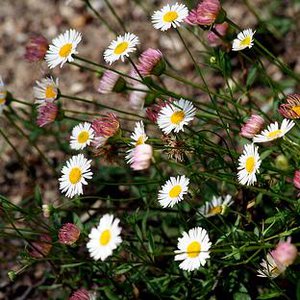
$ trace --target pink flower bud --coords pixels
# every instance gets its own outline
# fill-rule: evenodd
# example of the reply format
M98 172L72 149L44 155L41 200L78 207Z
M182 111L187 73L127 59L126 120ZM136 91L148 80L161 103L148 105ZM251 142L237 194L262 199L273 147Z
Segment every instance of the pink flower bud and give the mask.
M75 225L71 223L65 223L60 229L58 234L59 240L60 243L62 244L71 245L75 243L78 239L80 235L80 229Z
M295 172L293 180L294 186L298 189L300 189L300 170L299 170L295 171Z
M143 52L139 58L139 65L138 63L137 68L142 76L147 76L151 74L158 75L161 75L165 68L165 64L162 59L162 55L161 51L154 49L150 48Z
M93 145L96 149L102 146L106 143L107 139L115 135L119 129L120 125L118 118L114 113L108 113L104 116L96 119L92 122L92 128L94 131L95 136L94 138Z
M152 153L153 153L152 146L151 146L147 144L140 144L142 145L137 145L133 150L133 161L131 165L131 168L136 171L141 170L148 169L151 163Z
M106 70L103 74L99 83L98 92L101 94L108 94L114 92L120 92L124 90L126 86L125 80L117 73L109 70Z
M242 127L240 133L241 136L248 138L253 138L256 134L260 132L264 124L264 119L258 115L251 115L251 116L247 121Z
M198 4L197 8L193 9L185 20L185 22L191 25L204 25L208 26L214 23L221 9L221 6L219 0L203 0Z
M271 251L271 255L275 258L274 259L286 267L290 266L296 259L298 255L297 247L293 244L291 243L291 239L290 237L285 241L280 241L276 247L275 250Z
M56 104L50 102L43 105L42 105L38 107L37 124L40 127L42 127L55 121L56 118L58 113L58 108Z
M68 299L71 300L91 300L90 294L86 289L82 288L74 292L70 298Z
M210 46L214 47L218 46L222 44L222 41L218 35L212 31L209 31L207 35L207 39L210 45ZM221 24L217 24L212 28L214 28L216 32L218 32L221 37L224 37L226 34L228 29L228 25L227 23L223 23Z
M48 47L48 42L46 38L44 36L40 35L35 35L30 38L28 44L26 45L25 56L24 54L25 59L29 61L30 62L34 62L41 61L44 57L47 51Z

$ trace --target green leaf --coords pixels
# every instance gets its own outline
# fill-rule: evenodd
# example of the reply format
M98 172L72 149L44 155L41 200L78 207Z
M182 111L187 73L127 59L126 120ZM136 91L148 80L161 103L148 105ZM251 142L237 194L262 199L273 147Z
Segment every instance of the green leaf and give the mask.
M256 79L257 75L257 65L253 65L250 69L248 73L247 79L246 81L246 85L248 89L252 84L253 84Z
M269 299L280 296L281 295L283 294L279 291L271 291L273 292L269 292L265 294L261 295L258 297L256 298L260 300L266 299Z

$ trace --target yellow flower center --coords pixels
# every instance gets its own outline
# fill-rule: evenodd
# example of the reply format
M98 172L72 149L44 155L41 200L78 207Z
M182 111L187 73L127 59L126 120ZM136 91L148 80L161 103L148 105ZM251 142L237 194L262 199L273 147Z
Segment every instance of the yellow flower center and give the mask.
M105 230L104 230L101 235L99 241L100 245L103 246L107 245L110 242L111 238L111 234L109 229Z
M213 215L220 214L223 212L223 206L221 205L213 207L209 210L209 211L208 213Z
M124 42L119 43L115 48L114 53L117 55L119 55L126 51L129 45L129 43L124 41Z
M86 143L89 138L89 132L87 131L81 131L77 138L78 142L81 143Z
M6 98L1 98L0 96L0 105L5 104L6 100Z
M250 36L246 36L240 43L241 46L250 46L251 42L251 37Z
M73 167L75 168L72 168L69 174L69 179L72 184L76 184L77 183L81 180L82 174L81 169L77 167Z
M292 106L292 111L294 111L299 117L300 115L300 106L294 106L293 108Z
M172 22L178 18L178 13L175 11L170 11L166 13L163 17L163 21L166 22Z
M47 99L51 99L56 98L56 93L53 86L51 85L50 85L46 87L45 94L45 98Z
M184 119L185 115L186 114L182 111L177 111L173 113L171 117L171 123L173 124L177 124L177 125Z
M182 190L181 186L179 185L174 186L169 192L169 196L172 198L174 198L178 197Z
M245 168L248 173L252 173L254 169L255 165L255 158L252 156L251 156L247 158Z
M144 137L142 136L140 136L136 142L136 146L139 145L144 144Z
M68 57L70 54L72 50L72 43L68 43L66 44L60 48L59 52L59 56L63 57L64 58Z
M280 134L282 134L282 130L279 129L268 133L267 136L269 138L273 139L279 137Z
M201 244L199 242L195 241L194 241L190 243L187 248L187 255L189 258L193 258L197 257L200 253L201 249Z

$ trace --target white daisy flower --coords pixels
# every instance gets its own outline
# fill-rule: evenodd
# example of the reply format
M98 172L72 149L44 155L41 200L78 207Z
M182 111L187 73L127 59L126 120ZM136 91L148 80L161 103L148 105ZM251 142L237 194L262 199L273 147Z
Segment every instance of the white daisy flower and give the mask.
M91 164L91 160L86 159L83 154L79 154L72 157L66 162L66 166L62 167L62 176L59 178L60 184L59 190L60 189L62 193L66 193L66 197L72 198L75 195L79 195L83 194L83 189L82 185L87 185L86 179L91 179L93 174L90 170Z
M36 84L33 89L34 93L35 101L35 103L39 105L54 101L57 97L58 93L58 80L57 78L55 82L52 77L47 77L49 78L45 78L40 81L36 81Z
M104 59L107 63L111 64L121 58L121 59L124 63L124 56L128 57L130 53L136 51L136 45L140 44L139 43L139 38L135 35L131 33L125 33L125 35L123 36L119 35L116 40L112 41L111 43L105 51L104 54Z
M213 196L212 201L208 202L205 203L199 210L200 213L206 217L210 217L219 214L224 214L227 208L228 207L233 204L232 197L231 195L226 195L225 199L224 199L221 197L217 197Z
M143 144L148 140L148 138L145 132L144 125L142 121L135 123L135 127L133 132L131 135L131 139L135 140L134 141L130 143L134 146L135 146Z
M76 48L82 38L82 34L73 29L71 29L53 39L46 54L45 59L50 69L60 65L61 68L67 61L72 62L74 59L71 54L77 54Z
M170 207L172 207L179 202L183 200L184 195L188 192L189 179L185 177L185 175L182 176L172 177L164 184L159 192L158 197L159 202L163 208Z
M145 132L144 125L142 121L135 123L135 127L133 132L131 135L131 139L134 141L130 143L135 147L138 145L140 145L145 144L145 143L148 139L148 138ZM128 164L131 164L133 161L134 152L134 148L127 151L127 154L125 158Z
M279 130L279 126L277 122L272 123L264 130L259 134L254 136L253 138L253 142L255 143L259 143L268 142L282 137L289 131L294 127L295 123L294 121L286 119L284 119L281 124L280 129Z
M107 257L112 255L114 249L115 249L121 244L122 240L120 236L121 231L121 227L118 226L120 220L116 217L115 220L113 215L105 214L100 220L99 224L97 228L92 228L92 229L89 235L90 241L86 244L91 257L95 260L99 260L104 261Z
M261 164L261 160L258 151L258 147L253 144L248 144L243 147L245 148L244 149L243 154L239 157L238 176L238 180L241 184L246 185L250 185L254 184L257 180L256 175L256 173L259 173L259 168Z
M165 134L169 134L172 130L176 133L180 131L184 131L183 126L188 124L191 120L192 121L196 113L196 109L190 101L185 100L181 98L178 102L178 100L171 103L162 108L158 114L157 123L159 127Z
M155 29L160 29L161 31L165 31L173 27L175 28L180 26L180 23L184 21L184 20L188 15L188 9L185 5L176 3L170 6L169 4L168 4L161 9L162 10L155 11L153 15L152 16L152 22Z
M274 259L272 255L269 253L268 252L267 257L266 261L265 259L260 263L261 269L258 270L258 275L256 276L263 277L275 278L277 277L282 273L285 271L286 267Z
M236 39L234 39L232 46L232 50L235 51L239 51L244 49L248 47L249 48L250 48L254 45L254 41L253 36L255 33L251 28L244 30L238 34Z
M206 261L210 256L209 250L211 247L211 243L208 235L206 230L200 227L194 227L196 228L190 229L188 233L184 232L183 233L182 237L178 239L178 243L177 248L179 249L174 251L177 255L175 257L175 261L184 261L178 266L182 269L188 271L192 271L200 267L205 265Z
M90 123L86 122L77 125L72 129L72 133L71 137L70 146L73 149L78 150L82 150L92 142L94 137L94 131L92 128Z

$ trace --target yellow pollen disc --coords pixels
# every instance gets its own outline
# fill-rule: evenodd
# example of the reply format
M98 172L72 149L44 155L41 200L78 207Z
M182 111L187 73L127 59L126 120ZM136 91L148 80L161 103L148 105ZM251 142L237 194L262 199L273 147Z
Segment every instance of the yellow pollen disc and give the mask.
M294 111L299 117L300 115L300 106L294 106L293 108L292 106L292 111Z
M114 50L114 54L119 55L125 52L127 49L129 45L129 43L124 41L124 42L119 43L115 48Z
M184 118L185 117L185 113L182 111L177 111L173 113L171 117L171 123L174 124L178 125Z
M64 58L68 57L70 54L72 50L72 44L70 43L68 43L66 44L60 48L59 52L59 56L63 57Z
M223 212L223 208L222 205L220 205L218 206L212 207L209 211L208 213L213 215L220 214Z
M182 190L181 186L179 185L174 186L169 192L169 195L171 198L175 198L179 196Z
M0 98L0 105L5 104L6 100L5 98Z
M244 38L240 43L241 46L249 46L251 42L251 38L252 37L248 36Z
M56 98L56 96L57 96L53 86L51 85L50 85L46 87L45 94L45 98L50 99Z
M269 138L273 138L271 139L275 138L279 137L279 136L282 132L283 131L279 129L268 133L267 136Z
M140 136L136 142L136 146L139 145L144 144L144 137L142 136Z
M246 161L245 168L248 173L252 173L254 169L255 165L255 158L253 156L249 156L251 157L248 157Z
M201 248L201 246L199 242L195 241L194 241L190 243L187 248L187 256L191 258L195 258L196 257L200 254Z
M169 11L171 12L167 12L163 17L163 21L166 22L171 22L175 21L178 17L178 13L175 11Z
M101 235L99 241L100 245L103 246L107 245L109 242L111 238L111 234L109 229L105 230L104 230Z
M72 184L76 184L77 183L81 180L82 174L81 169L77 167L73 167L75 168L72 168L69 174L69 179Z
M81 131L77 138L78 142L81 143L86 143L89 138L89 132L87 131Z

